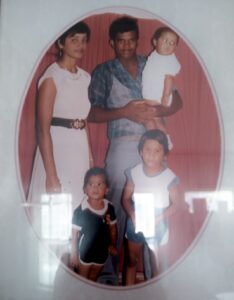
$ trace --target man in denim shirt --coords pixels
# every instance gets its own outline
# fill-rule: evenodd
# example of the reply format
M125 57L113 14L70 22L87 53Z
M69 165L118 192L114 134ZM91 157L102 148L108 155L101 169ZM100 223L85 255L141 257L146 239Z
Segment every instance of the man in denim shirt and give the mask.
M92 105L88 119L89 122L108 122L108 136L110 143L105 163L110 185L110 190L108 198L114 204L117 217L118 231L118 249L120 250L124 235L126 216L121 204L121 197L126 178L124 174L126 169L132 167L141 161L137 148L138 143L141 136L145 131L143 124L146 120L149 120L156 116L160 117L172 115L182 107L182 102L176 90L173 91L173 101L170 107L159 106L153 107L146 104L142 98L141 90L142 72L147 58L136 54L139 35L137 20L129 17L122 17L113 21L110 27L109 32L110 44L115 52L115 59L106 62L97 66L93 73L89 90L89 98ZM118 284L117 262L111 264L110 261L103 270L110 274L101 280L101 282L112 284Z

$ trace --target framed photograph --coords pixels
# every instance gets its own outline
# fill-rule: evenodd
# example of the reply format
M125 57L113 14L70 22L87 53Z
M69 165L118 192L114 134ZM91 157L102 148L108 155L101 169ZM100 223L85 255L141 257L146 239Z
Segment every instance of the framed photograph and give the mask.
M232 299L234 294L233 277L233 248L229 229L232 225L234 208L232 179L233 167L231 130L233 126L231 94L231 51L222 49L233 28L233 22L230 14L233 4L224 1L221 11L219 1L191 3L186 8L177 0L169 4L159 0L115 5L107 0L90 6L84 1L76 1L40 3L23 0L21 4L8 1L1 2L1 83L2 103L1 118L3 127L1 161L3 166L2 203L2 218L7 230L0 231L3 244L0 263L8 276L0 276L1 297L16 299L71 299L110 298L142 299L147 294L149 299L183 299ZM230 40L228 49L234 48Z

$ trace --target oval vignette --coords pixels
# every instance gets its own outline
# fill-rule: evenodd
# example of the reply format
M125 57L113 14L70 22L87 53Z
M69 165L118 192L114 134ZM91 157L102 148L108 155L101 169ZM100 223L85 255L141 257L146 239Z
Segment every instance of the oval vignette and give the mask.
M179 212L172 216L170 222L170 236L169 243L161 249L169 258L168 270L183 258L205 228L206 221L209 214L206 204L205 197L206 193L212 193L217 189L220 175L222 151L221 130L216 103L213 92L206 74L197 56L181 35L176 54L182 66L181 71L176 79L176 86L183 100L183 108L176 114L167 118L167 126L173 141L174 147L169 156L168 161L169 166L180 177L180 189L186 199L193 199L190 203L191 213ZM47 66L55 60L55 49L52 44L42 58L34 75L24 100L20 116L18 143L19 174L24 194L24 200L26 204L36 146L35 115L36 88L38 79ZM91 37L86 54L79 65L91 74L95 66L113 57L113 52L108 42L108 28L112 20L121 14L105 13L92 16L83 19L91 28ZM95 160L95 164L103 166L108 143L105 124L90 124L91 142ZM138 50L138 54L148 55L151 50L150 40L156 28L163 25L171 26L160 20L156 19L137 18L140 30L140 36ZM44 240L40 233L36 232L37 236L43 241L49 244L58 257L68 250L69 240L56 248L54 241L51 246L47 236ZM30 221L30 208L25 207ZM142 272L142 263L138 270ZM120 268L123 260L121 257Z

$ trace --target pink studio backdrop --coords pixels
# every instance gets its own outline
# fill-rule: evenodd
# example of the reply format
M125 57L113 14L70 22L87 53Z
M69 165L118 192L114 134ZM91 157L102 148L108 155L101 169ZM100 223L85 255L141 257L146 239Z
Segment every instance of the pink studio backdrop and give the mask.
M168 129L172 138L174 147L169 156L169 165L180 178L181 182L181 191L183 195L187 192L212 191L216 190L221 164L221 135L217 111L210 86L202 68L197 58L181 37L176 54L182 66L182 69L176 80L176 85L183 100L183 108L176 114L167 118ZM25 198L27 197L36 145L35 128L35 111L36 87L38 79L47 66L55 60L55 49L53 44L45 54L35 73L27 93L21 115L19 133L19 162L22 186L25 193ZM204 199L197 199L194 203L194 213L179 212L172 217L170 223L170 240L165 251L169 251L170 265L174 263L182 256L198 235L208 213ZM108 30L110 22L119 15L109 14L94 15L84 20L91 28L91 37L86 54L79 66L91 73L96 65L112 58L114 54L108 43ZM91 142L96 165L103 165L108 142L106 135L106 124L90 124ZM151 50L150 40L155 29L163 24L157 20L139 19L140 35L138 50L138 54L148 55Z

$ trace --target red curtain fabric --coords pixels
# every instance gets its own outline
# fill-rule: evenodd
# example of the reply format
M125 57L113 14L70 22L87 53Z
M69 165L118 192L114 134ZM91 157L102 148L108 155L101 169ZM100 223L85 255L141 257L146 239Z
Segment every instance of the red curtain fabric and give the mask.
M197 57L181 36L176 54L182 66L181 72L176 80L176 85L183 100L183 109L176 114L167 118L168 129L173 141L174 147L169 156L169 165L180 178L180 186L182 194L192 191L215 191L220 171L221 143L221 135L216 104L204 70ZM26 97L22 112L19 133L19 159L22 185L27 196L36 144L35 131L35 112L36 84L39 77L47 66L55 60L55 49L53 44L45 54L34 76ZM205 201L196 199L194 213L190 215L180 212L171 218L171 226L172 234L167 251L171 252L170 263L175 262L188 247L196 236L204 222L207 213ZM114 57L113 51L109 45L108 36L108 30L110 22L119 15L107 13L108 14L94 15L84 20L91 27L91 39L85 56L79 65L86 70L91 73L96 65ZM90 124L91 142L96 165L103 166L108 142L106 135L106 124ZM155 29L164 24L157 20L139 19L140 36L138 50L139 54L147 55L151 50L150 40Z

